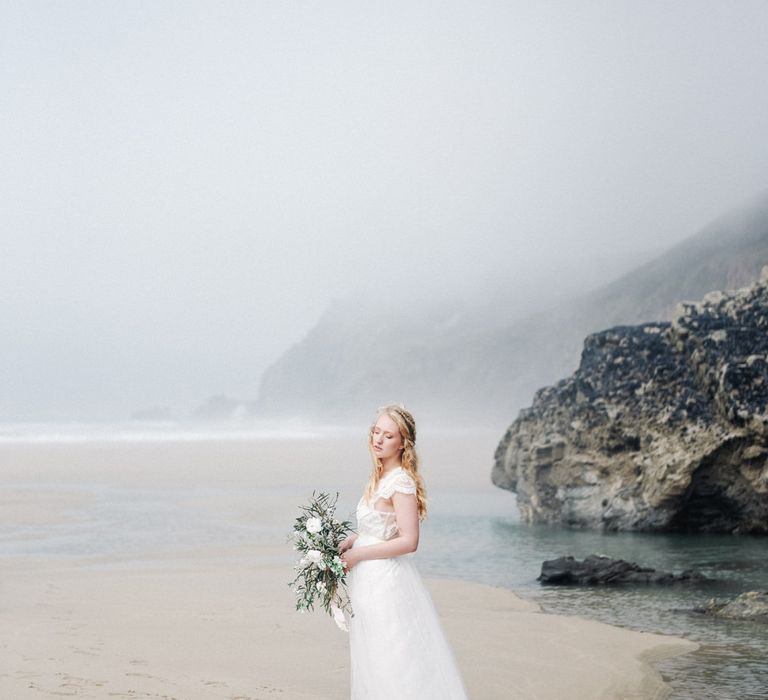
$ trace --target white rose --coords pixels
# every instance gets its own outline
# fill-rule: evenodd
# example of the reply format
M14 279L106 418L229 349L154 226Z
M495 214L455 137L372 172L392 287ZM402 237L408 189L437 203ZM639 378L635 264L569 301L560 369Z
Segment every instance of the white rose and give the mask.
M322 554L319 550L311 549L306 552L306 558L308 561L318 565L322 562Z
M322 522L320 518L316 517L310 517L306 522L306 530L310 533L317 533L321 531L322 527Z

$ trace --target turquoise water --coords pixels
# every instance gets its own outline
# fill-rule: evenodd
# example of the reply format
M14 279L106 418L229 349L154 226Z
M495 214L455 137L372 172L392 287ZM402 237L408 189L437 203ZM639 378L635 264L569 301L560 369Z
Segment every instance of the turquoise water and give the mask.
M429 537L420 549L422 570L426 575L463 578L512 589L521 596L537 601L546 612L578 615L637 630L674 634L700 643L700 650L655 665L673 689L671 697L677 700L765 700L768 696L768 623L716 620L690 611L712 597L729 598L747 590L768 589L768 542L761 538L714 535L662 535L579 532L521 525L516 518L494 515L460 515L449 513L434 515ZM671 572L694 567L715 581L707 585L663 587L633 586L595 588L544 586L536 581L543 560L569 555L580 559L592 553L599 553Z
M743 591L768 588L768 541L759 538L706 535L653 535L567 531L521 525L514 514L512 497L491 490L469 496L457 493L431 493L434 506L423 526L417 561L424 576L458 578L506 587L539 603L546 612L574 614L634 629L679 635L701 643L701 650L656 665L674 690L673 699L754 700L768 696L768 624L714 620L690 612L711 597L731 597ZM295 513L286 514L285 522L266 522L257 515L270 502L303 503L307 495L295 488L256 489L203 487L142 489L91 484L61 484L35 485L14 484L19 488L90 493L88 504L79 508L70 523L0 526L0 556L73 557L96 564L108 557L119 557L123 562L161 560L166 553L211 547L225 552L228 545L281 544L290 529ZM587 588L542 587L536 580L543 560L569 554L579 558L596 552L675 572L694 567L716 580L713 584L670 588L649 587ZM252 517L233 517L230 508L202 508L191 505L209 501L252 503ZM288 571L294 554L287 543L285 552L267 556L268 563L285 564ZM339 518L347 518L354 497L339 503Z

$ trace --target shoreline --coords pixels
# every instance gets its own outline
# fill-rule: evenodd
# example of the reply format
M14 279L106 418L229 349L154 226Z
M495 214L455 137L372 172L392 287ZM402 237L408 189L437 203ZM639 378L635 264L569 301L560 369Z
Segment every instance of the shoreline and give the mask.
M502 605L494 612L503 612L506 604L510 616L501 619L499 638L511 632L503 629L506 624L516 622L512 634L520 627L525 627L529 634L516 645L509 641L505 646L509 653L521 654L510 663L536 665L535 654L526 654L531 637L543 637L559 652L551 666L551 673L545 673L528 686L538 685L532 694L521 694L513 697L536 699L543 698L554 700L565 697L601 700L661 700L671 694L671 689L654 665L667 659L694 652L701 647L698 643L674 635L634 630L618 625L605 623L585 617L544 611L539 604L507 588L457 579L424 577L440 610L449 603L438 603L441 596L446 599L464 585L480 594L485 604L497 596ZM563 666L569 666L575 676L554 680L552 674L563 674ZM605 674L602 679L586 678L591 669ZM467 634L467 628L457 624L457 633ZM578 647L583 642L591 651L585 654ZM553 641L553 634L563 634L558 642ZM544 669L548 662L539 660L538 665ZM570 665L575 658L579 665ZM491 697L509 697L502 694Z
M290 566L252 564L260 556L280 554L277 547L237 547L236 558L222 557L218 548L139 565L135 562L107 556L97 562L84 560L51 561L40 558L8 558L0 560L0 607L8 632L1 641L0 696L21 700L44 697L115 698L143 697L170 700L253 700L277 695L298 700L333 700L349 696L348 638L321 609L305 615L295 612L293 593L289 590ZM539 605L503 588L463 580L424 577L473 700L561 700L565 697L588 700L653 699L668 697L670 689L652 663L696 650L699 645L682 638L632 630L574 616L542 612Z
M0 542L9 545L0 559L0 698L148 698L158 700L263 700L277 696L297 700L336 700L349 696L349 640L322 611L300 616L288 585L295 559L286 538L307 485L357 495L368 455L356 442L345 440L251 442L0 445L3 493L0 497ZM681 638L633 630L573 616L547 612L508 589L461 579L429 577L423 574L473 700L660 699L670 692L652 663L697 649L699 645ZM467 468L476 460L480 445L463 439L425 444L426 461L442 466L432 472L432 489L445 495L474 493L488 488L484 472ZM348 465L362 464L358 474Z

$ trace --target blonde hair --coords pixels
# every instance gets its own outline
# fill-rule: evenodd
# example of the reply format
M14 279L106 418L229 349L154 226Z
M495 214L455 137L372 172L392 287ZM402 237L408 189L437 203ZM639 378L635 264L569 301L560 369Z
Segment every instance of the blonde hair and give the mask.
M401 467L415 480L419 520L423 521L427 515L427 499L423 480L419 472L419 458L415 448L416 434L415 420L410 412L401 404L389 404L377 409L376 416L368 432L368 446L373 462L373 469L365 493L366 500L370 501L375 493L383 473L383 465L373 448L372 439L376 423L381 416L386 414L395 422L398 427L403 444L401 459Z

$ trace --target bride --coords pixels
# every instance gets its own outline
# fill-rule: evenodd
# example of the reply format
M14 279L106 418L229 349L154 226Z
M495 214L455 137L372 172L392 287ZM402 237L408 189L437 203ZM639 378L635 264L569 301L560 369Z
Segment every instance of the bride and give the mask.
M467 700L467 694L453 654L445 636L432 599L421 578L413 559L419 540L419 524L426 516L426 497L415 448L416 431L413 416L401 405L388 405L378 410L376 423L370 429L368 445L373 461L373 468L366 489L357 506L356 512L358 531L340 543L341 558L347 571L348 592L354 615L349 621L352 700Z

